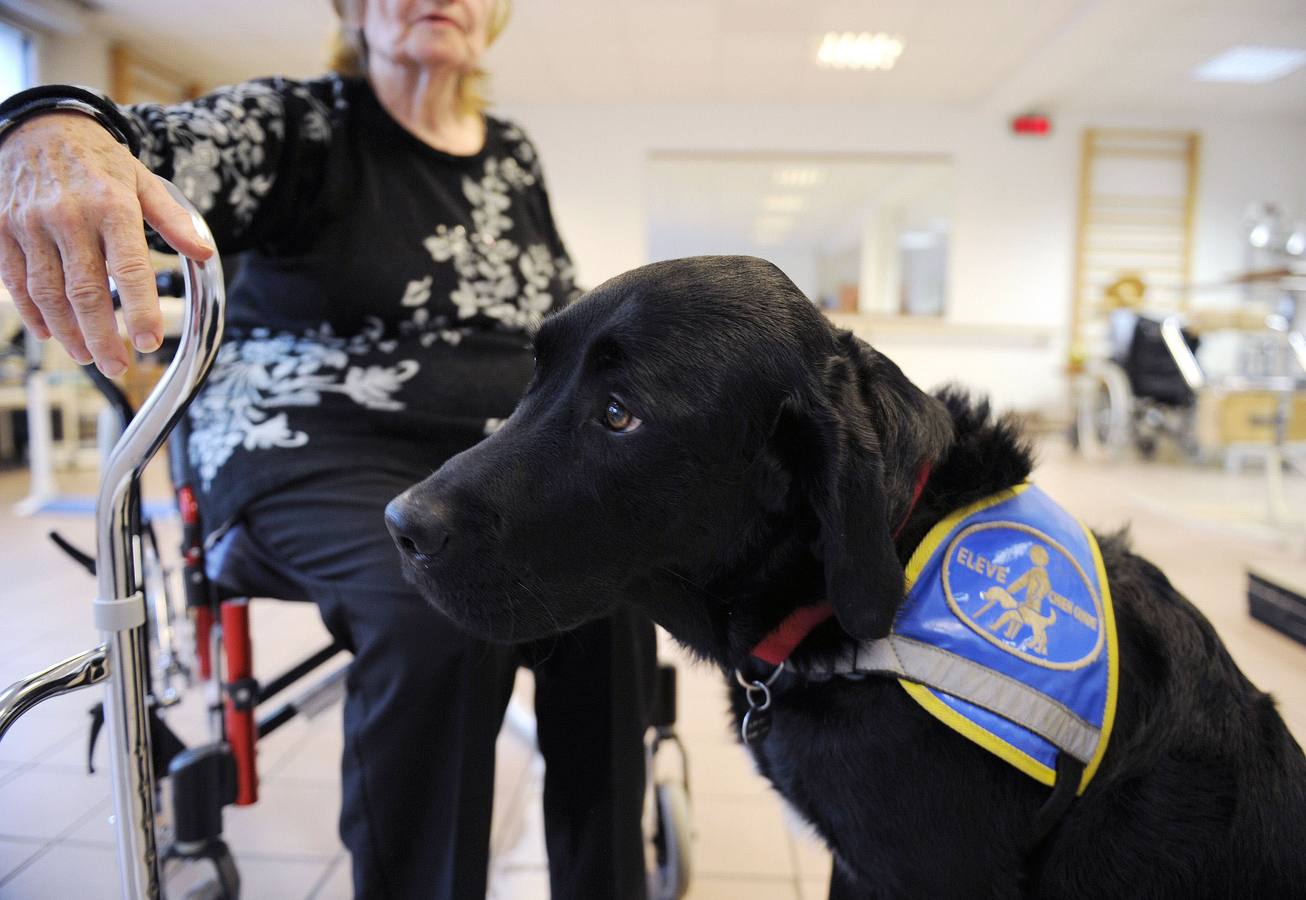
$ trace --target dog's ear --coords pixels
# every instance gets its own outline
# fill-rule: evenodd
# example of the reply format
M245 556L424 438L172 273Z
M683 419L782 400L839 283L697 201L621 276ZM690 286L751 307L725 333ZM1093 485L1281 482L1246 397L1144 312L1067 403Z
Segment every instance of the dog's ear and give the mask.
M821 392L813 411L815 445L811 448L817 464L806 481L808 498L820 524L819 555L824 565L827 596L843 629L860 640L875 639L887 635L903 596L904 576L893 535L911 507L914 482L921 467L941 458L950 439L951 427L943 406L913 385L896 365L848 332L837 335L838 351L827 360Z

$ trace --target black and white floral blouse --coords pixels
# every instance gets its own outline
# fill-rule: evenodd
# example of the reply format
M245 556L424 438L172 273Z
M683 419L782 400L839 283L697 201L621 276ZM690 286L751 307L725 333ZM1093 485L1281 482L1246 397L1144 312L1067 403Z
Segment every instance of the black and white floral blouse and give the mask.
M555 227L535 150L517 126L490 117L485 148L471 157L438 152L410 134L385 112L365 81L329 76L310 81L257 80L219 90L190 104L124 107L140 135L142 163L179 186L205 215L224 255L245 251L245 262L229 294L226 338L211 376L190 411L189 455L200 484L206 524L214 528L234 518L248 501L300 476L361 466L379 467L419 479L490 431L514 408L533 368L527 336L549 310L571 301L578 293L569 259Z

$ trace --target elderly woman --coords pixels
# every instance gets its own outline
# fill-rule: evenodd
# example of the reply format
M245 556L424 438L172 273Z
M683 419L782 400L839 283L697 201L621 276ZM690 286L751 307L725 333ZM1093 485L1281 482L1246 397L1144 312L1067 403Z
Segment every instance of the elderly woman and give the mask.
M457 632L404 583L381 513L388 500L487 433L510 414L533 369L527 335L546 313L577 296L572 267L553 220L537 153L519 127L483 113L478 59L506 22L506 0L336 0L344 37L335 74L303 82L274 78L242 83L181 106L118 106L76 87L46 87L11 98L0 110L0 271L30 331L56 337L77 360L116 376L127 364L105 284L111 274L120 289L127 328L137 349L153 351L162 337L142 218L177 250L203 259L210 254L155 176L174 180L204 213L223 253L245 252L245 264L230 292L227 338L207 386L191 410L190 458L201 485L204 522L216 535L238 525L259 559L315 600L330 631L354 652L345 707L341 834L352 855L357 896L479 898L485 895L495 740L519 660L536 661L539 740L546 759L546 832L554 897L642 897L642 706L634 694L652 659L651 625L626 618L595 623L545 649L488 646Z

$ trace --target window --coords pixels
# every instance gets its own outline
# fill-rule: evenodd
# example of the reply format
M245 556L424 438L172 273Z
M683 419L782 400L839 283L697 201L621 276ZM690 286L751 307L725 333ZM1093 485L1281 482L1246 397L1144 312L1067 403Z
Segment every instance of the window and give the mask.
M942 317L946 314L953 176L951 162L947 158L832 154L788 154L657 151L649 159L649 259L654 260L713 253L740 253L764 257L779 266L808 297L829 311L876 316Z
M22 30L4 21L0 21L0 98L5 98L32 85L32 42L30 36Z

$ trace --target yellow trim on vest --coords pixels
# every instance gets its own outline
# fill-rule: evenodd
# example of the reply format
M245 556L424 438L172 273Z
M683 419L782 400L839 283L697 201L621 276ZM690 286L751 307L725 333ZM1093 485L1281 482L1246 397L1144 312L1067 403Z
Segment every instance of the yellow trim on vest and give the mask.
M1030 487L1029 483L1022 483L975 502L952 513L934 526L913 553L905 570L905 581L904 596L910 591L920 573L938 548L955 526L968 517L982 510L1017 496Z
M914 700L936 719L1041 783L1050 787L1055 784L1056 775L1055 771L1017 748L976 724L947 705L924 686L904 679L898 679L899 683Z
M1055 771L1032 757L971 721L945 704L925 686L899 678L899 683L913 700L939 721L991 752L1029 776L1049 787L1055 784ZM1096 573L1100 587L1108 655L1108 679L1106 707L1098 749L1085 768L1077 793L1082 794L1096 772L1107 747L1114 720L1118 688L1118 664L1117 639L1112 599L1099 547L1090 530L1076 516L1076 521L1085 532L1092 551ZM913 553L905 570L905 596L938 548L957 525L971 515L1017 496L1031 486L1026 482L977 501L952 513L934 526Z
M1107 638L1108 674L1106 705L1098 747L1093 757L1085 768L1077 794L1082 794L1095 774L1108 747L1115 716L1118 692L1118 664L1117 636L1112 597L1099 547L1090 530L1076 517L1077 521L1088 537L1101 590L1101 597Z

